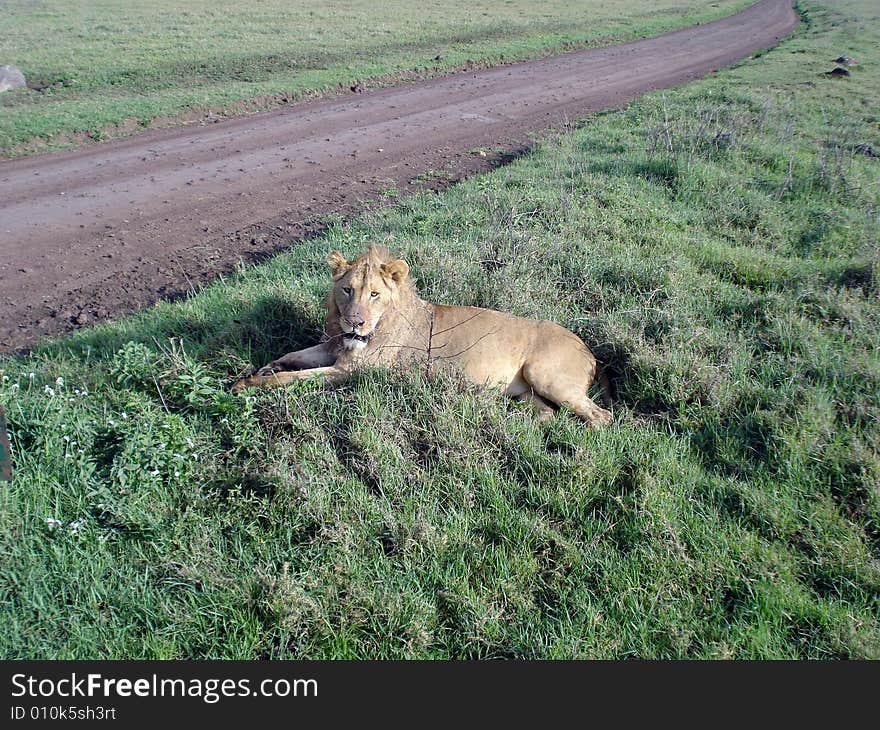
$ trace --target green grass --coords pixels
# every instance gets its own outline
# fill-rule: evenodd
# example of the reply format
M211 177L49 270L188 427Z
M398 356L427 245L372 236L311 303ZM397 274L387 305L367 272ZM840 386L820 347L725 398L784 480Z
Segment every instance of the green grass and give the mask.
M875 3L803 4L804 26L778 48L696 84L650 96L546 141L521 160L438 195L422 194L353 222L183 300L46 345L29 356L0 360L16 477L0 494L0 656L9 658L694 657L783 658L880 657L880 289L878 285L878 161L856 151L861 143L880 150L880 24ZM328 282L322 258L332 248L354 255L372 241L406 255L426 298L487 306L558 321L583 336L609 366L616 385L615 426L594 433L566 413L541 426L526 408L448 377L426 381L415 373L370 372L337 389L316 383L233 398L227 388L239 371L317 339ZM859 59L849 79L823 76L841 52Z
M0 63L14 63L22 69L31 84L46 88L0 94L0 154L11 154L136 131L154 120L196 109L231 110L264 108L313 93L350 87L355 81L426 68L451 69L469 60L492 63L534 57L572 43L600 44L654 34L719 17L747 4L749 0L717 0L709 5L695 0L607 0L600 4L549 0L538 4L524 0L485 0L463 3L452 0L433 2L351 0L347 2L267 0L243 4L235 0L145 0L6 0L2 3L4 33L0 34ZM40 146L25 144L40 139Z

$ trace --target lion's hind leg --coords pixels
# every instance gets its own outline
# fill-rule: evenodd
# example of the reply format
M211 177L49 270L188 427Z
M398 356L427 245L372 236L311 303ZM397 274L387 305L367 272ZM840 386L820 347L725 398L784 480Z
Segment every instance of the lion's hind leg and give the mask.
M574 414L594 427L609 425L614 420L611 412L599 406L585 394L586 385L582 381L574 380L561 374L552 376L552 380L539 377L529 381L538 395L545 400L570 409ZM529 373L525 376L529 380Z
M591 384L595 365L591 355L577 351L573 357L560 358L552 357L538 357L526 362L522 370L522 376L536 394L550 403L569 408L574 414L594 427L609 425L614 420L611 412L599 406L587 396L586 392Z
M538 421L544 422L552 418L556 412L551 403L546 400L532 390L529 390L514 397L521 402L529 403L535 411Z
M505 391L507 395L518 401L530 404L534 410L539 421L542 422L547 421L555 415L556 411L552 403L541 397L525 379L522 372L519 372Z

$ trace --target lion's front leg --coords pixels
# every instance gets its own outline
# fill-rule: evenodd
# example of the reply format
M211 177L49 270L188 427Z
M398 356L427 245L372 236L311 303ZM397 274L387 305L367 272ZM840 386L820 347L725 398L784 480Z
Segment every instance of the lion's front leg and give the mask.
M335 361L335 355L331 352L325 342L318 345L289 353L260 368L256 373L257 376L267 376L284 371L301 370L331 366Z
M329 366L300 370L284 371L267 375L256 375L240 379L232 387L232 393L237 394L250 387L282 387L294 382L318 377L322 377L333 383L340 383L349 377L350 373L340 368Z

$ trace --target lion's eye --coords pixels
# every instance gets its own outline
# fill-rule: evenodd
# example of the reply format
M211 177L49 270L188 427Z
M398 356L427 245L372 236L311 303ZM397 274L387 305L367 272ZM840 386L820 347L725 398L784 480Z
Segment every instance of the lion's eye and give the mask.
M372 291L370 295L371 298L377 298L379 295L379 293L375 291Z
M351 295L352 289L349 287L343 287L342 290L346 295Z

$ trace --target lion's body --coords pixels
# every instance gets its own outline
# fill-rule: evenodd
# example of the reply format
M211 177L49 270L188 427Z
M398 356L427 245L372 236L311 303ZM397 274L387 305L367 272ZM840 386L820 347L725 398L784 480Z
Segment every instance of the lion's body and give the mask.
M325 341L316 346L285 355L234 386L235 393L248 386L278 386L317 375L340 381L362 367L422 366L427 373L452 366L480 385L498 387L509 396L530 401L544 418L553 414L553 406L564 406L592 425L606 425L612 416L585 395L596 375L597 363L587 346L572 332L552 322L532 320L482 308L433 304L419 299L408 277L406 262L389 260L386 253L375 248L349 265L339 254L331 254L329 261L334 274L334 285L327 302L328 315Z

